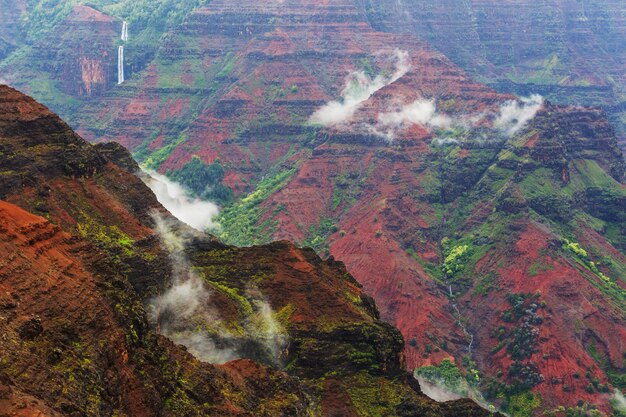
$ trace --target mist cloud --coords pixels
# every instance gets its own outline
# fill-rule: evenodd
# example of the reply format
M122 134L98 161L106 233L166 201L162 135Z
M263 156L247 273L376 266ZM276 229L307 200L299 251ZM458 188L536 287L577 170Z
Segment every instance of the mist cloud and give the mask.
M437 137L432 140L432 144L437 145L435 146L455 145L459 143L459 140L452 138L443 138Z
M249 313L240 320L241 331L232 332L231 327L224 323L219 313L213 306L211 298L213 293L208 285L195 269L187 257L185 250L188 244L185 237L181 235L185 230L179 230L174 219L165 217L160 213L155 211L151 214L155 223L155 229L170 258L172 267L172 280L167 290L148 302L148 318L157 331L177 343L186 346L190 352L200 360L215 364L221 364L239 358L249 358L276 366L282 366L282 358L289 341L288 335L276 318L275 314L266 298L258 288L252 285L245 289L245 296L240 299L249 306Z
M161 204L172 214L180 220L197 230L202 231L216 227L216 224L212 221L219 214L219 209L217 205L211 202L190 197L191 193L181 185L171 180L165 176L154 172L146 172L147 176L141 176L146 184L154 193Z
M508 136L512 136L524 127L529 121L533 119L542 106L544 101L542 96L536 94L529 97L519 99L519 101L515 100L508 101L501 106L499 114L494 122L494 127L500 130Z
M611 404L614 409L622 413L622 414L626 414L626 399L619 389L615 389L615 390L611 399Z
M252 300L252 305L254 309L254 314L247 322L245 327L248 333L255 335L255 339L268 350L271 359L274 365L281 366L281 361L285 349L290 341L285 330L275 317L275 314L268 301L256 287L250 286L246 291L246 296Z
M427 396L432 399L438 402L443 402L456 400L464 398L463 397L451 391L442 388L443 384L438 385L427 380L421 377L417 377L418 383L419 381L421 391Z
M493 129L507 136L512 136L524 128L529 121L533 119L543 104L543 98L539 95L532 95L531 97L508 101L500 106L497 112L484 111L476 114L454 115L448 115L437 111L435 100L431 99L421 99L387 112L379 113L377 125L366 125L365 128L371 133L379 136L390 142L394 140L398 133L413 124L432 129L438 129L442 131L450 131L457 128L466 131L473 130L475 135L483 122L490 116L493 121ZM432 142L438 145L459 143L456 138L436 138ZM484 142L488 140L484 132L475 140Z
M310 118L311 123L327 126L337 125L349 121L354 114L366 100L370 98L376 92L397 80L407 73L410 68L408 52L397 49L393 53L391 59L393 59L395 68L392 75L380 74L373 79L363 71L356 71L351 73L342 92L342 99L338 101L331 101L316 111Z
M485 400L482 394L475 388L470 386L465 379L460 380L458 386L454 389L448 388L445 380L438 378L426 377L419 375L415 372L414 376L418 381L420 385L420 388L425 395L438 402L443 402L457 400L464 398L469 398L485 409L495 413L496 408Z
M192 354L202 361L217 364L221 364L234 359L238 357L236 350L230 346L222 346L218 347L208 332L208 328L221 328L221 321L219 315L210 308L211 293L207 288L203 280L192 267L185 253L186 242L173 227L173 220L165 218L156 211L152 213L158 235L171 260L172 270L172 282L166 291L149 302L148 307L149 318L159 333L165 335L176 343L186 346Z
M453 119L448 116L438 113L434 101L430 100L417 100L395 111L379 114L376 130L381 131L387 136L392 137L395 131L399 129L404 128L411 124L415 124L444 129L450 128L453 123Z

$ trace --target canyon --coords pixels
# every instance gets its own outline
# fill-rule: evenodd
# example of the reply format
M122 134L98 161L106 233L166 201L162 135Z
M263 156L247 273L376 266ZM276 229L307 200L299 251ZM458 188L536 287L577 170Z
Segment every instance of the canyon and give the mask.
M0 86L0 159L4 170L0 178L0 244L4 255L1 271L0 412L4 415L43 416L157 415L284 416L369 415L373 412L401 416L486 416L491 414L470 401L458 401L441 405L424 396L404 366L403 343L399 331L379 319L375 303L339 262L321 259L311 250L302 250L287 242L249 248L227 246L208 235L193 230L171 217L135 172L138 166L119 144L89 145L44 106L6 86ZM209 311L219 315L226 328L238 329L258 314L254 296L247 288L253 284L275 314L290 344L279 356L284 363L279 370L262 351L257 334L239 334L241 346L236 359L222 365L198 361L184 346L176 345L160 334L149 316L150 299L165 293L175 280L177 268L166 244L160 243L158 217L168 222L174 235L184 237L184 251L193 270L205 277L205 284L211 288L209 299L198 308L196 320Z
M609 1L584 12L590 27L574 28L577 7L565 5L551 18L551 2L538 9L505 2L488 14L492 2L445 2L434 9L417 1L395 2L285 0L267 2L215 0L201 7L189 7L185 19L169 27L155 48L148 36L150 24L80 5L73 8L44 40L0 63L0 76L49 105L91 142L118 141L146 168L170 175L185 173L196 157L206 165L224 167L223 183L234 196L223 203L217 234L225 243L248 246L286 239L313 249L330 263L339 260L379 305L381 317L401 329L408 368L441 376L443 363L450 360L472 387L511 415L529 415L563 409L610 414L613 389L624 389L626 238L623 131L619 121L623 89L623 41L617 6ZM126 82L117 87L117 51L124 17L130 22ZM89 56L76 44L85 38L99 47ZM529 26L515 27L505 23L521 12ZM560 43L543 41L553 28ZM601 22L608 25L605 33L596 33ZM606 111L581 105L602 105Z

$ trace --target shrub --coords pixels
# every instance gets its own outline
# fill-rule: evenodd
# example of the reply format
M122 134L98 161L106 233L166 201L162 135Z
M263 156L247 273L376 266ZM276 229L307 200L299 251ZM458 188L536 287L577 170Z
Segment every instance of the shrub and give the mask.
M213 164L207 165L198 157L194 155L191 160L179 170L169 174L170 177L190 189L199 198L216 201L222 204L232 200L232 191L222 183L225 173L220 161L216 160Z
M446 275L453 276L465 268L465 262L469 256L470 248L468 245L462 245L453 248L446 253L444 260L443 267L443 271ZM446 246L445 245L444 241L441 242Z

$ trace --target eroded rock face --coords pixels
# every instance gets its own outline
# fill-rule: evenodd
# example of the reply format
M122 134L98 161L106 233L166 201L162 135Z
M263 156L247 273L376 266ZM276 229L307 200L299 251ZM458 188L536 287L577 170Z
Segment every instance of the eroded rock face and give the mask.
M58 65L51 69L53 78L61 81L60 86L62 91L74 96L98 96L117 83L117 48L115 43L120 37L122 21L95 10L87 6L77 5L54 34L47 37L46 41L34 54L40 54L42 58Z
M356 5L345 3L304 8L301 2L259 4L219 1L195 12L164 46L164 56L185 70L171 78L159 60L148 69L139 93L130 101L110 96L107 113L115 118L107 134L147 155L160 148L169 150L148 162L159 164L162 170L178 169L196 153L209 163L218 158L229 167L226 180L237 194L246 195L255 179L275 175L276 182L268 182L254 211L241 207L252 218L253 234L241 236L238 224L250 221L245 216L225 218L230 241L248 244L283 238L312 245L346 263L347 268L379 302L382 316L400 328L406 340L406 358L410 367L438 364L445 358L471 356L482 373L482 388L495 396L533 389L544 401L537 411L561 405L576 406L571 391L608 412L605 371L588 354L592 342L618 352L624 350L613 336L622 334L624 323L616 308L605 309L596 301L604 298L597 273L567 269L575 295L560 297L563 285L549 286L552 264L570 264L572 258L554 242L556 250L531 262L511 255L524 230L540 227L534 213L561 224L584 213L601 216L619 230L624 219L615 214L623 200L623 163L612 128L600 111L577 107L559 107L545 102L536 117L511 139L493 129L493 120L511 98L474 82L446 58L416 39L373 31ZM377 56L407 50L410 66L399 78L372 94L344 124L321 129L305 125L312 113L331 100L340 100L347 74L367 68L363 61L371 61L374 76L386 63ZM380 114L421 99L433 99L441 113L456 118L493 114L470 130L451 134L451 147L446 147L446 133L417 123L394 132L393 144L366 129L377 124ZM539 292L548 305L569 305L568 309L551 311L534 350L520 359L514 353L517 341L501 317L512 308L506 295ZM441 271L449 250L442 247L442 238L456 236L459 247L469 242L474 257L458 277L446 277ZM623 255L623 233L604 238L594 234L595 260L609 246L616 266L610 272L618 287ZM587 321L584 328L573 326L567 315L584 299L610 325L597 327L597 322ZM185 136L173 141L176 129L167 113L190 122ZM590 232L590 224L583 221L570 229L579 240ZM545 244L563 237L551 228L538 239ZM598 181L612 191L601 198L588 183ZM572 377L586 374L588 369L600 392L588 393L589 379ZM209 100L191 95L204 92L202 85L214 81ZM496 349L502 356L494 367L488 366ZM539 191L532 188L534 181L546 186ZM564 350L558 340L573 340ZM199 45L192 53L183 45ZM192 115L194 108L203 108L199 116ZM491 336L503 326L503 336ZM587 330L599 337L585 338Z
M460 404L454 413L421 395L405 370L402 338L397 330L379 320L375 305L341 263L321 260L312 250L302 250L287 242L241 249L225 245L170 219L171 224L190 239L184 249L190 264L214 290L209 304L203 306L234 326L246 326L250 283L280 317L289 339L289 350L283 358L290 363L283 372L244 358L218 366L200 362L184 348L155 333L144 306L172 283L175 267L159 243L150 212L167 214L141 180L109 160L129 161L118 146L93 147L83 141L47 109L8 87L0 87L0 143L25 159L24 165L13 166L36 180L9 187L2 181L5 194L0 202L0 245L4 258L0 296L2 338L0 342L0 412L4 414L63 416L124 414L129 416L182 415L283 416L326 415L366 415L372 406L391 415L416 416L490 415L473 403ZM85 168L79 172L47 171L49 160L62 163L66 158ZM47 219L25 210L41 212L44 207ZM75 146L61 146L67 136ZM387 396L372 395L383 387Z

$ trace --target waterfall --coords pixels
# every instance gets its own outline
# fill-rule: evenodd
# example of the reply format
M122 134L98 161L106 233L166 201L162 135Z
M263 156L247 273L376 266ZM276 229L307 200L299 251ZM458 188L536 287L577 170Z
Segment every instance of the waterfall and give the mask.
M118 85L124 83L125 79L124 70L124 46L120 45L118 48ZM121 40L124 42L128 41L128 23L124 20L121 33Z
M127 40L128 42L128 23L125 21L123 21L122 31L121 36L121 40L126 42Z
M118 48L118 84L122 84L124 81L124 46L120 45Z

